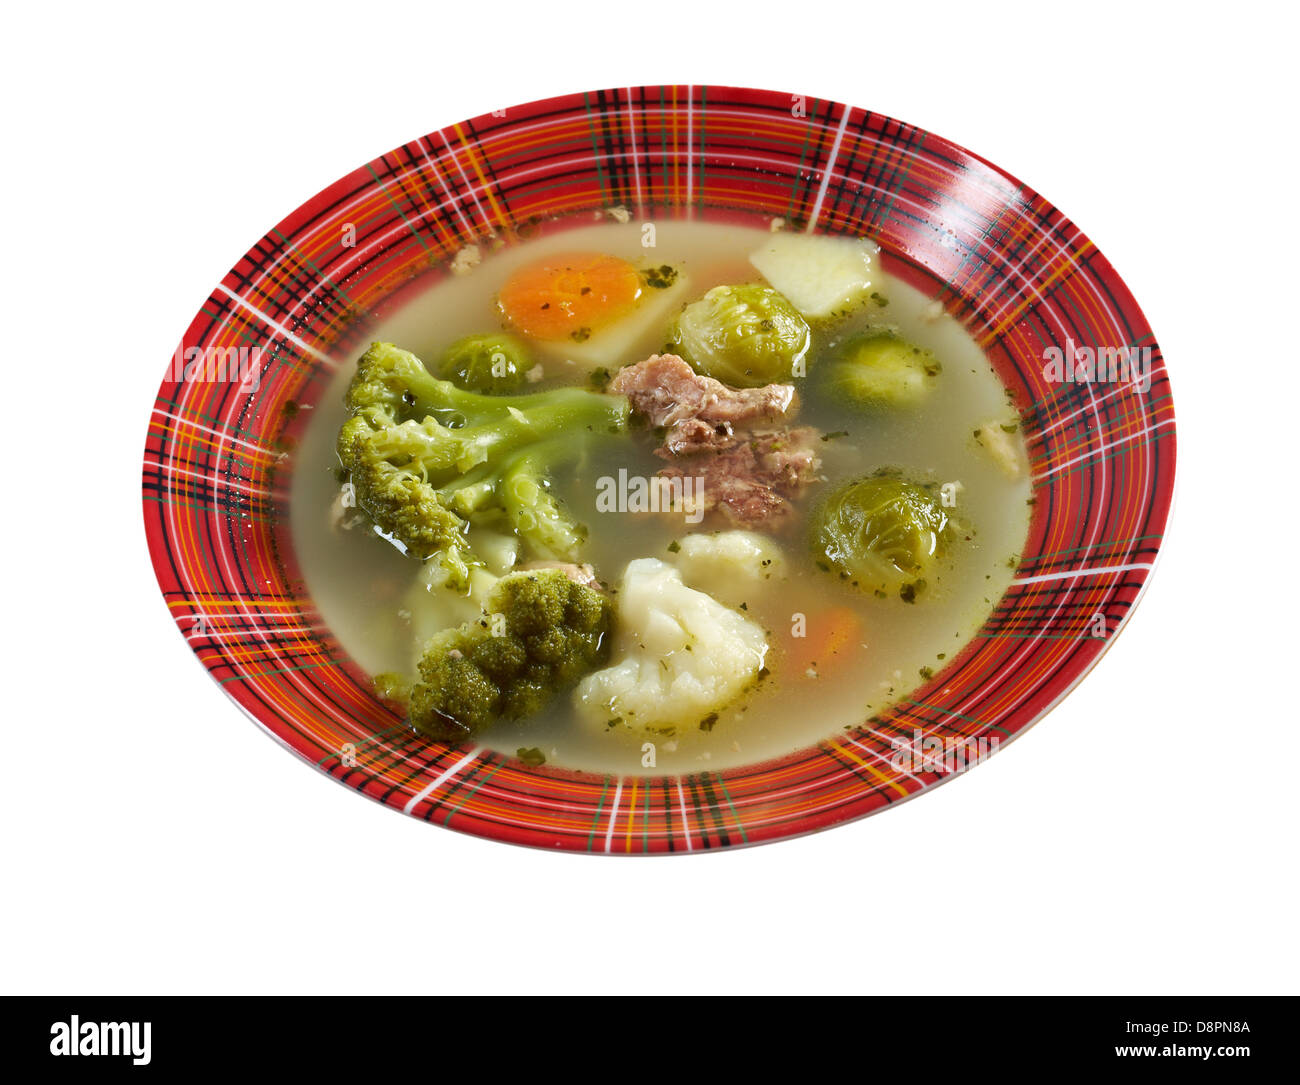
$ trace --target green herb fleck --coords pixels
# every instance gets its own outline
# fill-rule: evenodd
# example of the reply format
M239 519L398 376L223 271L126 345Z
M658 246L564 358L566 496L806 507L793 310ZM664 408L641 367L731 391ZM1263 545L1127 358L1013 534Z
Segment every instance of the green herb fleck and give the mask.
M678 279L678 271L670 265L660 265L660 266L647 269L642 272L642 276L649 287L656 289L665 289L671 286Z
M901 586L899 592L900 598L906 603L913 604L916 600L917 596L924 590L927 582L923 579L919 579Z

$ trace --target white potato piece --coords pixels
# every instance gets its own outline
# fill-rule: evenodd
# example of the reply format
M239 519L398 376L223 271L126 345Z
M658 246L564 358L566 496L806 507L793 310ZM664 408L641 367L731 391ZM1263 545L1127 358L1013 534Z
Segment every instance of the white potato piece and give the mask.
M409 622L411 633L411 673L415 673L425 646L432 637L443 631L480 618L484 609L483 605L497 579L496 575L481 567L475 567L470 574L470 591L467 595L448 586L446 569L437 561L430 561L423 566L404 598L404 607L398 613Z
M782 294L806 317L813 319L825 318L855 306L865 300L878 278L878 246L870 240L783 232L772 234L748 259L773 288Z
M470 547L483 561L489 572L496 576L503 576L514 569L519 560L520 550L520 540L513 535L483 527L470 526L467 536Z

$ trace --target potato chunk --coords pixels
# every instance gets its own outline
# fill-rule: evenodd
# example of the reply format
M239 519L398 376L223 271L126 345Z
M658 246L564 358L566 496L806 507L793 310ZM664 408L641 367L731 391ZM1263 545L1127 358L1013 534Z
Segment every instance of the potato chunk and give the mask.
M774 234L749 256L750 263L760 272L770 285L782 294L808 319L821 319L836 315L856 306L866 298L879 278L877 245L866 239L787 233Z

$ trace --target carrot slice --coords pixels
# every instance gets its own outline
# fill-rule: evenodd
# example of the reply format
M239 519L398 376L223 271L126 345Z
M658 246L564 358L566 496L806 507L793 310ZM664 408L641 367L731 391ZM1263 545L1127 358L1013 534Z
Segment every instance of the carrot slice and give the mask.
M861 636L861 622L856 612L848 607L834 607L824 612L808 615L806 621L806 635L801 638L790 638L788 653L789 665L797 672L816 666L820 671L846 659L852 654L853 641Z
M498 299L501 312L519 332L538 339L550 341L571 338L580 341L627 313L637 304L642 292L641 278L635 267L625 260L599 253L572 253L552 257L517 270L502 288Z

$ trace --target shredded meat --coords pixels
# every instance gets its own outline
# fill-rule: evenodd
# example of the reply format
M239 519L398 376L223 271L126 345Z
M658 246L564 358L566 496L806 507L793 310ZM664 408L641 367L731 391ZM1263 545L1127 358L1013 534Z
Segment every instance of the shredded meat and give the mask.
M792 385L773 384L758 388L734 389L710 377L697 375L689 364L676 355L662 353L618 371L608 386L609 392L628 396L633 410L646 418L653 426L666 428L664 448L675 455L727 446L725 442L734 432L736 427L755 422L772 422L785 416L795 404L795 390Z
M814 450L820 432L810 427L788 428L779 426L798 409L794 386L774 383L760 388L736 389L696 372L682 359L672 354L659 354L620 370L609 383L608 391L628 396L634 412L665 431L662 445L654 453L670 464L657 473L666 488L672 479L701 479L701 487L691 499L692 510L719 510L738 524L750 526L787 514L792 501L815 476L821 464Z
M657 474L664 479L693 477L702 479L702 493L696 493L705 513L718 508L733 521L748 526L786 515L791 509L790 500L815 478L820 462L814 450L820 432L811 427L750 434L733 438L730 445L724 449L675 458L662 449L656 452L672 463Z

